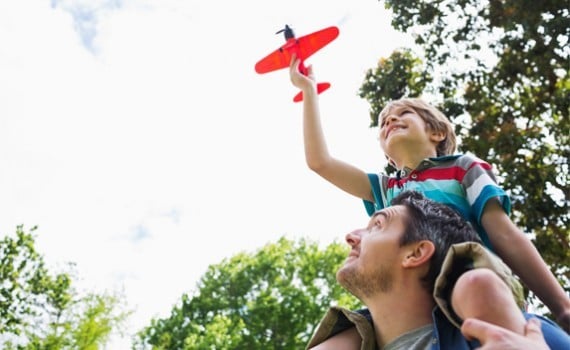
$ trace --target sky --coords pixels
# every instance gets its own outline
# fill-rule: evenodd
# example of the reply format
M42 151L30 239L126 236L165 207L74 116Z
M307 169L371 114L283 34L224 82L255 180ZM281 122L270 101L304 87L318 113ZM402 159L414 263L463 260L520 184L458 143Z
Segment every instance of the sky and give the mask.
M131 335L149 324L152 317L166 317L184 293L192 293L206 268L240 252L252 252L284 236L293 239L304 237L325 245L342 240L347 232L366 223L367 217L361 201L333 187L307 168L303 153L301 104L291 102L295 92L286 69L261 75L254 72L254 63L284 43L283 37L274 33L288 23L299 36L333 25L341 30L338 38L306 61L313 65L317 80L330 82L333 86L320 96L323 125L331 153L365 170L380 171L384 165L375 130L369 127L368 103L356 95L367 71L398 47L411 44L411 38L393 30L383 3L373 0L347 2L339 0L289 1L259 0L244 1L214 0L14 0L0 2L0 237L15 234L16 226L35 227L37 247L53 270L74 262L80 288L92 291L122 291L133 314L128 320L125 336L114 335L107 349L129 349Z

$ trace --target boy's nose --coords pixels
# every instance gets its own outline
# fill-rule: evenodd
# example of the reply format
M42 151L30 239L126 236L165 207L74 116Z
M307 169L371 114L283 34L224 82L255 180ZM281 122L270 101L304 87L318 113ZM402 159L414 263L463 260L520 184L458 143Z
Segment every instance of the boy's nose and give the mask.
M397 120L398 117L396 115L392 114L387 116L384 123L386 126L390 124L390 122Z

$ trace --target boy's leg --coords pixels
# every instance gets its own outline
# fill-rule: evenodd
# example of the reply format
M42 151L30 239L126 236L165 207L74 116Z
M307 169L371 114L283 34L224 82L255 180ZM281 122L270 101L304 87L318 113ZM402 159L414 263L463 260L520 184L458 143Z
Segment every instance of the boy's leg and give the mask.
M526 322L522 312L516 303L512 293L505 283L491 270L484 268L477 268L466 272L461 275L457 281L452 292L451 301L453 309L458 316L462 319L471 318L476 318L505 328L519 334L524 334L524 328Z
M360 335L355 326L348 329L337 334L309 350L328 350L345 349L349 350L352 349L356 350L360 349L362 340Z

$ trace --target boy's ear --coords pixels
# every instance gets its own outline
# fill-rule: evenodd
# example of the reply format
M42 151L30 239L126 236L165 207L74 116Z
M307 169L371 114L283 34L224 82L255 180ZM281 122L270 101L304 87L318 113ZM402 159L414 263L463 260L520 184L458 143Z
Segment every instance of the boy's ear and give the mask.
M402 262L402 267L418 267L429 262L435 252L435 246L432 241L427 240L424 240L411 244Z
M438 143L444 140L445 140L446 136L445 132L441 131L434 131L432 130L430 134L430 137L431 141Z

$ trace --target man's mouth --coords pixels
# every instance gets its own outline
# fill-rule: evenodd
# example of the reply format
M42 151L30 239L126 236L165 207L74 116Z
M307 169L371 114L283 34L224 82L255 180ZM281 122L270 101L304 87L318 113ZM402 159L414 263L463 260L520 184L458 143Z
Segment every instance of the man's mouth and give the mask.
M359 255L358 251L352 250L349 254L347 258L348 259L354 258L358 258L359 256Z

